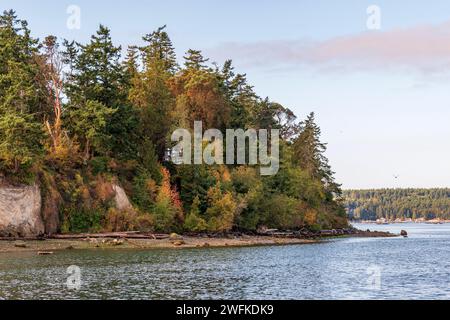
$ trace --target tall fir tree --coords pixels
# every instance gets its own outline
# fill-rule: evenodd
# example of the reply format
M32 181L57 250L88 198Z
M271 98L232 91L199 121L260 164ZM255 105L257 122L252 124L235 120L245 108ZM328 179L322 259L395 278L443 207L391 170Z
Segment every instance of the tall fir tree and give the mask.
M170 74L174 74L179 68L176 58L175 49L170 38L168 34L165 30L167 26L162 26L155 31L151 33L144 36L143 39L147 44L142 49L144 57L144 64L148 66L156 62L161 63L161 68L166 72Z
M139 126L139 135L146 140L152 142L159 160L163 160L166 152L168 136L172 127L172 121L175 99L168 86L168 82L178 67L172 43L165 30L165 26L150 34L146 35L143 39L147 44L141 48L143 71L136 73L131 81L131 88L129 94L129 98L138 114L140 119ZM140 150L140 153L145 153L147 150Z
M224 64L221 70L216 71L224 89L227 98L231 107L230 124L230 128L248 128L252 127L251 123L252 116L258 103L259 98L255 93L252 86L248 84L247 79L245 74L236 74L231 60L227 60Z
M334 174L325 153L327 149L326 144L320 141L321 134L321 130L315 121L315 113L310 113L306 120L300 124L300 132L293 144L294 156L294 161L301 169L305 171L313 178L322 181L324 184L325 190L334 195L340 196L342 192L339 184L335 183Z
M189 69L193 69L198 70L207 68L206 63L210 60L203 56L201 51L197 50L189 49L184 57L185 63L185 68L189 70Z
M226 90L223 85L221 80L216 71L204 64L209 60L204 58L201 51L193 50L189 50L184 58L186 67L182 70L172 79L171 84L172 91L177 98L176 113L178 117L177 122L180 127L187 128L192 128L195 121L202 121L204 128L215 128L223 130L229 127L231 112L231 107L226 95Z
M19 175L21 170L25 172L40 158L43 152L43 143L44 136L43 121L49 109L47 102L46 91L42 82L38 81L39 75L39 69L38 58L39 52L38 40L32 38L26 21L18 20L14 11L5 11L0 17L0 169L4 175Z
M85 158L88 159L93 155L116 157L120 158L133 156L136 152L136 143L134 139L136 124L136 119L130 105L127 102L128 91L125 69L120 60L121 54L121 47L115 47L111 39L110 30L101 24L96 34L91 37L91 41L86 45L66 42L66 56L71 68L67 76L66 92L69 100L66 110L72 127L73 133L77 135L85 151ZM86 129L89 123L105 123L99 128L91 128L85 132L97 131L95 136L99 137L95 146L82 131L76 130L81 128ZM95 121L91 122L93 116L97 117ZM91 112L95 105L95 114ZM72 116L73 112L77 117Z

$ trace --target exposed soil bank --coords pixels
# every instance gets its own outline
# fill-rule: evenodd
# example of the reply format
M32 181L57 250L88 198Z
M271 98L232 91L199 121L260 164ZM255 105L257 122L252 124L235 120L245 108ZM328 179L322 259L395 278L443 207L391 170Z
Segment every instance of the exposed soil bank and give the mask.
M168 237L164 239L137 239L117 238L97 236L77 239L54 239L32 240L16 240L0 238L0 253L11 252L34 252L42 254L50 254L60 250L93 249L170 249L197 248L237 247L258 246L285 245L310 244L332 237L395 237L399 235L383 232L357 231L352 234L324 236L310 239L294 237L284 237L280 235L274 236L252 236L246 235L222 237L178 236Z

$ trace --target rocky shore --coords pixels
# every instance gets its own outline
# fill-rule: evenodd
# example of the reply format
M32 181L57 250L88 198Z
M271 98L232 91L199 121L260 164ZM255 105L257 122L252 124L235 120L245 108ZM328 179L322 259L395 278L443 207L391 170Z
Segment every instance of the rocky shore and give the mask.
M35 252L41 255L53 254L57 251L65 250L106 249L166 249L236 247L261 246L286 245L311 244L335 237L394 237L399 236L387 232L365 231L354 229L345 229L341 230L324 230L320 232L301 231L293 232L282 232L275 230L269 230L264 233L254 234L232 233L224 235L179 235L175 234L165 235L134 233L85 234L71 235L58 235L51 237L14 239L10 238L0 238L0 253L11 252Z

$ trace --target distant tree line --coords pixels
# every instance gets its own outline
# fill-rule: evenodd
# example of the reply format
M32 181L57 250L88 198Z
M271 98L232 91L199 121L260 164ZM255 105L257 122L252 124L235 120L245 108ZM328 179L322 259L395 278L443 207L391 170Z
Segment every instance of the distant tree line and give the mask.
M347 190L342 193L350 219L375 220L380 218L393 219L416 219L423 218L429 220L437 218L444 219L450 219L450 189L392 189L370 190Z
M180 63L164 26L144 36L141 46L129 46L126 56L122 56L122 48L113 44L109 28L101 25L89 42L60 41L51 35L41 41L32 37L26 21L18 19L14 11L6 11L0 17L0 177L10 183L38 183L43 191L43 216L56 218L59 232L141 230L145 229L159 231L223 232L235 229L254 230L262 226L277 228L329 228L346 226L347 222L344 208L340 200L341 190L324 154L327 146L320 141L320 130L312 113L303 121L299 121L291 110L269 99L258 96L244 74L236 72L230 60L221 65L210 64L200 51L188 50ZM207 165L175 165L167 161L171 133L178 128L192 129L195 121L203 121L203 128L232 129L279 129L282 135L280 172L275 176L261 177L257 166ZM113 183L123 186L135 209L118 211L111 204L111 187Z

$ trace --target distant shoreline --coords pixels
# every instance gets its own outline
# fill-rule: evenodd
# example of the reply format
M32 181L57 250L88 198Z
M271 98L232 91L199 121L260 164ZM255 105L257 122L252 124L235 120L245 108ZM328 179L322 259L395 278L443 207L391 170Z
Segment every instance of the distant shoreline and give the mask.
M350 224L370 224L379 225L400 224L449 224L450 220L444 220L435 219L431 220L410 220L400 221L394 220L396 221L387 220L384 222L380 222L372 220L352 221L351 220Z
M247 235L223 237L178 236L173 238L157 239L138 239L102 238L100 233L97 238L63 239L46 239L40 240L32 239L28 240L0 238L0 253L29 252L31 253L50 254L61 251L70 250L94 250L117 249L140 249L144 250L161 249L184 249L207 248L246 247L271 246L279 246L309 244L319 243L325 240L337 238L348 238L353 237L366 238L389 237L395 237L399 236L388 232L366 231L359 230L355 233L350 235L344 235L326 236L308 239L304 238L287 238L271 236L251 236Z

